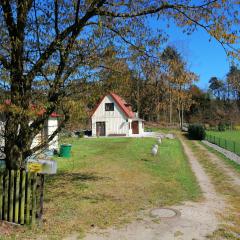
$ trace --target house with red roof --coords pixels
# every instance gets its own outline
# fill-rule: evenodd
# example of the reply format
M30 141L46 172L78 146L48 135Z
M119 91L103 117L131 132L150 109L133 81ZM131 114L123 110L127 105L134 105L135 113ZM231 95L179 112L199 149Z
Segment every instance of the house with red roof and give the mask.
M115 93L109 93L102 98L94 110L91 116L92 128L92 136L133 136L142 135L144 132L144 120L140 119L137 113L133 111L131 105L129 104L123 99Z

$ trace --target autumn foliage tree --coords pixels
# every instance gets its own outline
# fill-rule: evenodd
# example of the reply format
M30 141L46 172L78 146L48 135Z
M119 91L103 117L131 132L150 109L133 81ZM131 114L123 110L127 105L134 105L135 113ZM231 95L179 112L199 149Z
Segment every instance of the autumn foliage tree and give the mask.
M218 125L223 126L229 127L231 129L240 122L240 115L239 92L239 87L238 89L239 81L239 72L237 66L231 66L226 76L221 79L215 77L211 77L209 81L209 85L208 89L204 90L201 89L195 85L191 86L189 90L189 93L192 97L193 102L190 108L186 113L186 118L188 122L193 123L197 122L200 123L204 123L208 126L217 129Z
M231 66L229 72L227 74L227 81L229 94L232 93L233 98L237 99L239 107L240 107L240 69L236 66L232 65L234 66Z
M76 76L88 76L89 72L98 67L103 51L109 43L116 45L124 51L128 51L127 45L135 45L134 39L140 34L144 34L143 29L147 26L146 15L154 15L161 19L172 19L189 34L199 26L203 28L213 37L219 41L228 52L233 54L235 49L231 46L235 41L236 32L231 26L240 19L235 8L235 1L213 0L203 0L194 5L191 0L147 1L138 0L134 1L125 0L121 1L91 0L71 0L20 0L16 1L0 0L0 68L2 76L1 83L11 102L11 106L5 109L6 125L4 134L5 144L2 150L6 154L7 167L13 169L24 168L24 160L29 156L47 145L61 129L68 118L67 110L64 111L64 118L59 127L47 141L31 149L31 144L34 138L43 127L45 121L53 111L57 110L66 93L68 86ZM34 103L36 105L43 104L45 111L42 115L29 115L30 106ZM147 46L138 46L142 52L147 51ZM224 13L227 9L228 14Z
M189 109L192 100L188 90L191 85L197 80L197 76L193 73L187 70L187 65L183 58L176 48L172 47L167 47L163 52L161 57L162 59L166 76L168 88L167 89L168 96L169 102L168 100L169 112L169 123L171 124L172 122L173 106L176 106L178 114L179 124L182 128L183 120L183 115L184 111Z

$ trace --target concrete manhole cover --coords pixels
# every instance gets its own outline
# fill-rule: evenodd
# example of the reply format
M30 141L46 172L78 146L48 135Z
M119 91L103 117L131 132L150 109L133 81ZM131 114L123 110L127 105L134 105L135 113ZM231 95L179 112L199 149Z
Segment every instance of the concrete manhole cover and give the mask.
M180 212L177 210L169 208L159 208L157 209L153 209L150 213L151 216L157 218L172 218L178 216L180 216Z

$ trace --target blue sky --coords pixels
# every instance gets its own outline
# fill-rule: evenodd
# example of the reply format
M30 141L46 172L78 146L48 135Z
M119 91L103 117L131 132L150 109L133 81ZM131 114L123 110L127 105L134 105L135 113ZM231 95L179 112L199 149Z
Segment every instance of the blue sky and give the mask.
M207 89L209 80L213 75L221 79L224 79L229 69L230 64L228 60L225 52L222 46L217 41L213 39L209 42L210 37L204 30L199 28L198 30L190 35L183 33L181 28L178 27L173 23L170 24L170 28L164 27L166 23L162 22L160 23L163 27L163 29L169 36L168 44L173 45L181 52L183 57L187 61L189 69L199 75L199 82L196 84L203 89ZM151 27L158 26L160 22L151 21Z

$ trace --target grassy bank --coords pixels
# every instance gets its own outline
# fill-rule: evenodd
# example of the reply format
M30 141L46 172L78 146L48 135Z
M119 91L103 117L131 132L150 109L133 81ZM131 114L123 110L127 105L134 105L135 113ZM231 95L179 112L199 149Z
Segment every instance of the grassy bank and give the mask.
M152 145L156 143L156 140L151 138L102 138L98 139L66 139L64 141L72 144L73 157L69 159L58 158L58 173L56 176L48 177L46 182L44 222L40 228L30 230L24 227L14 231L9 237L5 237L2 239L35 239L40 236L46 236L46 239L61 239L62 237L75 232L82 234L93 227L98 227L103 228L112 225L118 225L129 221L137 217L137 213L141 210L155 207L175 204L187 200L197 200L201 194L199 187L183 152L180 142L177 140L164 140L159 149L159 154L154 157L150 154Z

